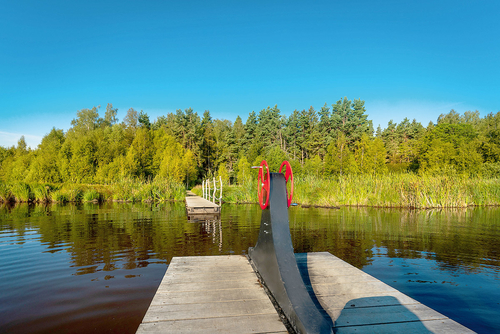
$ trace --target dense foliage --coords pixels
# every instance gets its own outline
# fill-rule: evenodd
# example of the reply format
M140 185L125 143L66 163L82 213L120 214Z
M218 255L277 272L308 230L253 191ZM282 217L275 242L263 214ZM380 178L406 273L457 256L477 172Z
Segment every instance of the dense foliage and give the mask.
M102 118L97 107L79 110L68 132L53 128L36 149L28 148L22 136L17 145L9 148L0 147L0 179L4 182L17 182L105 184L115 183L126 178L151 180L157 177L191 185L199 183L202 178L221 175L225 182L242 183L252 178L254 172L249 168L266 158L272 171L276 171L282 161L289 159L296 175L336 176L362 174L379 174L404 171L431 174L454 174L493 177L500 177L500 112L481 118L478 111L459 114L452 110L448 114L440 115L436 124L431 123L426 127L414 120L405 119L400 123L389 122L386 128L374 130L361 99L351 101L345 98L330 106L326 104L317 112L313 107L301 111L295 110L287 118L276 106L263 109L257 113L252 111L244 124L239 116L235 120L213 119L207 110L200 116L191 109L179 110L151 121L146 113L130 109L122 122L117 119L117 110L109 103Z

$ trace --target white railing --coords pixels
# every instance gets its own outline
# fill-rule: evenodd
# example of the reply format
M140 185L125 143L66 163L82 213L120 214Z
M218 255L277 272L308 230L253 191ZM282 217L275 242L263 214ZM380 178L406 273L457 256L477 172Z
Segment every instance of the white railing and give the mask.
M214 176L213 181L213 191L212 193L211 182L209 179L205 180L202 182L202 186L203 198L208 200L214 203L218 200L219 201L219 205L221 205L222 197L222 180L220 175L219 178L219 182L216 182L216 178ZM219 191L219 195L217 198L216 194L218 190ZM217 188L217 187L217 183L219 183L221 187Z

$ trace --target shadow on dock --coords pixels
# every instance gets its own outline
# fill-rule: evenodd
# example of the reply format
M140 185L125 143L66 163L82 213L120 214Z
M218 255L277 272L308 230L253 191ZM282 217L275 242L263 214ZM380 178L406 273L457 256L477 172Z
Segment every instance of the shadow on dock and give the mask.
M368 297L352 299L348 301L338 317L334 322L334 333L400 333L404 332L415 333L435 333L427 328L417 314L413 312L407 307L399 302L397 298L390 296L380 296L376 297Z

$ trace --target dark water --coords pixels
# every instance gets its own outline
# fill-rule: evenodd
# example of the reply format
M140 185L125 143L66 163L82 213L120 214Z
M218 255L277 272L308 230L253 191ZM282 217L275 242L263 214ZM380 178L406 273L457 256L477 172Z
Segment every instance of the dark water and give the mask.
M164 274L172 256L242 254L257 241L261 210L257 205L223 205L221 222L195 223L187 221L183 203L169 203L161 205L128 204L28 206L0 207L0 333L135 333ZM500 332L500 208L436 211L416 211L361 208L323 209L292 207L290 211L290 226L296 252L328 251L427 305L480 333Z

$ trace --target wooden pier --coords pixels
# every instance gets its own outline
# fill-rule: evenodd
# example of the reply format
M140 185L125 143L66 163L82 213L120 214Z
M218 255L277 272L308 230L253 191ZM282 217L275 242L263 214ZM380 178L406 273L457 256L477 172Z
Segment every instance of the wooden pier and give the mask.
M314 294L323 309L334 322L335 333L474 333L474 332L432 309L424 305L364 272L327 252L311 253L296 254L297 263L305 283Z
M185 200L186 204L186 208L188 216L199 215L215 215L220 214L220 206L201 197L196 195L190 191L187 191Z
M258 279L246 257L233 255L234 256L211 256L177 257L173 258L163 279L136 334L146 333L288 333L269 298L260 284Z
M136 333L288 333L273 305L258 280L246 257L234 255L225 256L174 257L140 326ZM473 333L472 331L336 257L327 252L296 254L297 263L305 284L318 303L319 308L329 316L332 321L336 333Z

